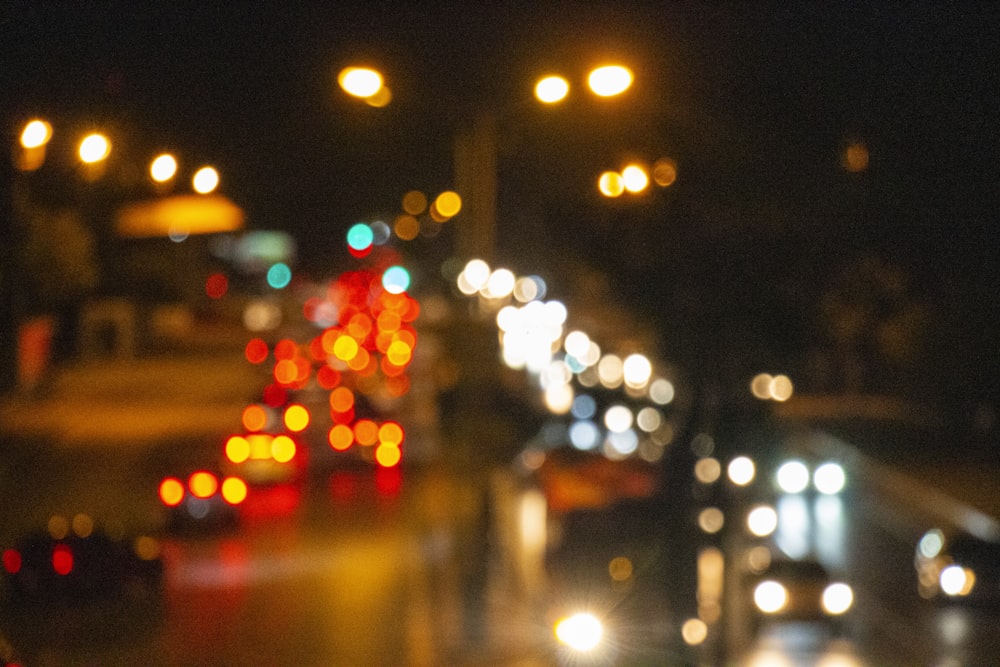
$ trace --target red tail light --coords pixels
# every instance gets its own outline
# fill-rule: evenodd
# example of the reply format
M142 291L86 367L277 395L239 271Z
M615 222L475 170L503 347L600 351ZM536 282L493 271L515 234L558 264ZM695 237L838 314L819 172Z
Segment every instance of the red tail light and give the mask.
M16 574L20 571L22 564L22 557L19 551L15 549L6 549L2 555L2 561L4 569L10 574Z
M59 543L54 546L52 557L52 567L59 575L67 575L72 571L74 564L74 559L72 551L69 546L63 543Z

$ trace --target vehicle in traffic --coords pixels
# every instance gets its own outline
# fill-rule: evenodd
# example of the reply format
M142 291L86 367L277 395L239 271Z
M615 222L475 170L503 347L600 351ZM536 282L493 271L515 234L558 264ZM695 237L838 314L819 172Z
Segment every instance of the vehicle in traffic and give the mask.
M97 527L88 515L78 514L71 520L56 515L48 521L48 529L27 534L2 550L3 589L13 604L20 605L36 602L73 602L108 598L132 600L155 599L160 592L163 576L163 566L158 539L145 535L130 537L113 535Z
M918 591L923 598L958 602L1000 605L1000 542L982 538L962 532L949 532L936 527L924 533L917 545L914 560L918 581Z
M825 567L818 561L810 559L781 559L773 559L760 573L748 577L748 592L753 614L753 629L758 630L765 624L777 621L801 621L829 623L832 630L839 630L839 621L854 605L854 592L850 585L832 578Z
M223 476L209 470L201 469L193 472L185 478L169 476L161 480L158 489L159 499L167 511L167 528L173 530L208 529L232 526L238 521L239 508L247 498L248 486L244 480L235 476Z
M295 480L303 473L305 453L293 437L287 434L255 433L233 434L225 441L222 468L250 484L263 485L283 483Z

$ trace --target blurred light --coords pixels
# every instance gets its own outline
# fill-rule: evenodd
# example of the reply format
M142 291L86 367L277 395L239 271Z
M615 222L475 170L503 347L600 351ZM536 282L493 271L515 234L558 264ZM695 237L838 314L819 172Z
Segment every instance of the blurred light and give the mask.
M859 173L865 171L869 164L869 152L867 147L864 143L858 142L853 142L846 147L842 156L842 165L845 170L851 173Z
M23 148L28 149L38 148L48 143L52 135L52 129L49 123L40 119L34 119L26 124L20 136L20 142Z
M598 189L602 195L610 198L614 198L623 194L625 190L625 184L623 176L620 173L611 171L605 171L598 177Z
M650 399L658 404L663 405L671 403L675 396L675 390L673 384L668 380L661 378L652 382L650 386L649 393Z
M574 417L578 419L591 419L596 415L597 405L595 400L592 396L585 394L575 396L571 410Z
M446 218L452 218L460 212L462 205L461 197L456 193L452 191L445 191L438 195L434 203L436 209L440 214Z
M205 284L206 295L210 298L215 299L219 299L225 296L228 291L228 278L222 273L213 273L207 277Z
M348 449L354 442L354 433L352 429L345 424L335 424L330 430L328 434L328 441L331 447L337 451L343 451Z
M824 589L822 596L822 605L825 611L832 615L840 615L848 611L853 604L854 600L853 592L850 586L844 583L837 582L831 584Z
M409 241L414 239L419 235L420 229L420 223L418 219L412 215L408 214L404 214L398 216L395 220L393 230L397 237L405 241Z
M374 421L367 419L361 419L354 424L354 431L355 439L360 445L369 446L376 443L378 436L378 427Z
M480 259L473 259L466 264L459 277L460 278L459 287L465 293L470 295L479 292L486 284L491 274L491 270L488 264L484 261ZM463 282L467 287L463 287Z
M646 171L641 166L634 164L630 164L623 169L621 173L625 189L629 192L635 194L643 191L648 187L649 181L649 177Z
M85 137L80 143L78 153L82 162L90 164L98 162L105 159L110 154L111 146L110 141L103 135L96 132Z
M279 305L271 301L261 300L258 299L250 302L245 308L243 312L243 322L245 327L250 331L257 332L275 330L281 323L283 318L282 311Z
M598 427L594 422L587 420L579 420L573 422L570 426L568 432L568 436L570 443L575 449L583 451L589 451L595 449L599 444L601 440L602 434Z
M708 627L706 623L700 619L696 618L690 618L684 622L681 629L682 637L687 644L693 646L702 644L708 636Z
M142 560L149 561L158 558L161 552L160 544L158 540L152 537L143 535L136 538L133 543L133 552Z
M626 431L633 425L634 417L632 410L623 405L613 405L608 408L604 415L604 424L609 431L616 433L621 433Z
M52 538L57 540L65 538L69 531L69 521L62 515L57 514L50 517L47 527L49 533Z
M608 354L603 356L598 363L598 375L601 383L605 388L612 389L619 387L623 380L623 371L621 359L617 356L612 354Z
M746 562L747 560L747 566L752 573L759 574L765 571L770 567L772 560L770 549L765 546L757 546L750 549L747 553Z
M729 480L738 486L745 486L754 480L755 474L755 464L749 457L743 456L738 456L731 460L727 468Z
M554 627L555 635L559 641L576 651L587 652L596 648L602 640L603 628L601 622L593 615L589 613L578 613L559 620Z
M747 519L747 527L752 534L758 537L765 537L772 534L777 529L778 521L778 515L774 508L765 505L761 505L752 509L748 514Z
M839 493L844 488L846 481L846 476L843 467L839 464L835 462L829 462L823 464L816 469L813 475L813 482L816 489L822 494L831 495Z
M164 504L171 507L179 505L183 499L185 492L183 483L177 478L169 477L162 480L159 486L159 497Z
M79 513L73 516L71 525L74 533L81 538L89 537L92 533L94 528L94 520L87 514Z
M565 414L569 412L572 406L574 395L573 387L568 384L560 384L547 387L544 393L544 401L548 410L554 414Z
M245 349L245 357L250 363L259 364L267 359L269 352L267 343L259 338L254 338L247 342Z
M387 421L380 426L378 430L378 438L380 442L398 446L402 443L404 435L402 427L399 423L392 421Z
M546 286L543 280L537 276L519 277L515 284L513 294L516 300L522 303L526 303L538 299L544 298L546 291Z
M610 561L608 568L609 574L612 579L617 582L627 581L632 578L634 569L633 563L628 557L622 556L617 556Z
M716 482L721 475L721 465L719 461L712 457L702 457L696 463L694 469L694 473L697 480L704 484L711 484Z
M349 67L342 70L338 76L338 82L341 88L350 95L361 98L370 98L380 91L383 85L383 77L379 72L371 68L359 67Z
M366 104L373 107L380 108L387 106L392 101L392 94L390 89L387 86L383 85L373 94L363 98Z
M250 445L248 440L241 436L232 436L226 440L225 449L225 453L228 460L237 464L245 462L250 457Z
M941 589L946 595L953 596L964 596L969 594L974 586L975 580L974 574L971 570L955 564L953 564L944 568L941 572L939 579Z
M723 528L725 519L721 509L714 507L709 507L702 510L698 516L698 525L705 533L712 534L719 532Z
M374 233L370 225L363 223L357 223L348 230L346 239L349 249L357 253L368 251L374 243Z
M788 400L793 395L793 385L790 379L784 375L777 375L772 378L769 389L770 396L773 400L781 402Z
M761 400L769 400L771 397L771 385L773 378L770 374L762 373L755 376L752 380L750 386L751 392L754 397Z
M677 174L676 165L673 161L667 158L661 158L655 162L652 171L653 180L659 187L670 187L676 180Z
M290 461L295 457L297 448L294 440L286 435L280 435L273 438L270 444L270 455L277 463L286 463Z
M171 154L162 154L153 159L150 165L150 175L153 180L159 183L166 182L174 177L178 167L176 159Z
M627 387L635 389L641 389L647 385L652 375L652 366L648 358L640 354L631 354L623 361L622 368L624 382Z
M11 574L17 574L20 570L23 563L23 559L19 551L9 548L2 552L2 563L5 571Z
M650 406L646 406L641 409L636 416L636 422L640 429L647 433L652 433L659 429L662 423L662 416L659 410Z
M930 559L937 557L943 548L945 543L943 532L939 529L934 528L923 535L918 544L919 553L925 558Z
M370 226L373 234L373 245L383 245L389 241L391 237L391 231L386 223L380 219L376 221L372 222Z
M292 404L285 410L283 419L286 427L293 432L299 432L303 430L308 426L310 419L309 411L302 404Z
M290 284L292 276L291 270L288 265L282 262L277 262L268 269L266 279L269 286L274 289L282 289L286 287Z
M256 404L248 405L243 411L242 416L242 422L245 428L250 431L261 431L265 426L269 415L263 406Z
M217 170L209 166L205 166L196 171L192 179L192 186L196 193L203 194L208 194L216 190L220 182L220 178Z
M808 468L802 461L796 460L790 460L781 465L777 471L776 478L779 488L786 493L793 494L800 493L805 490L808 485L810 480L810 476Z
M51 561L53 570L58 574L65 576L72 572L74 565L74 555L68 544L59 543L54 546Z
M516 282L516 277L510 270L501 268L495 270L491 273L484 290L484 295L488 298L501 299L509 297L513 292Z
M630 70L622 66L616 65L610 65L597 68L588 75L588 85L595 94L602 97L610 97L620 94L629 88L633 80L633 76Z
M246 484L242 479L235 477L228 477L223 480L221 487L221 495L226 502L232 505L236 505L241 503L247 498L248 492L248 488Z
M376 449L375 454L375 458L378 464L385 468L390 468L399 464L402 456L400 448L397 445L388 443L381 443Z
M420 215L426 211L428 203L427 196L422 192L417 190L413 190L406 193L402 199L402 207L405 212L412 216L416 216Z
M215 494L218 489L218 480L212 473L205 471L197 471L191 475L188 482L188 486L192 494L198 498L208 498Z
M569 92L569 84L565 78L557 75L552 75L541 78L535 85L534 92L536 99L546 104L553 104L561 101L566 98Z
M409 289L411 279L409 271L404 267L396 265L390 267L385 270L382 276L382 284L384 289L391 294L401 294Z
M788 601L788 593L786 588L777 581L769 580L759 583L754 590L753 598L756 605L760 611L770 614L779 612L785 607Z

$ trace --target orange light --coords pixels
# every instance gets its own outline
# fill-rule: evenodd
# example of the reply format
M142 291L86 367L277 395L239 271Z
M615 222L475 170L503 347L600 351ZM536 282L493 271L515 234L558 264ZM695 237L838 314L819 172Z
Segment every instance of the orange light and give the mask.
M341 378L340 372L329 366L324 365L317 370L316 377L317 382L324 390L331 390L339 385Z
M401 340L395 340L389 347L386 353L388 359L396 366L405 366L411 361L412 355L412 350L409 344Z
M354 433L350 427L344 424L336 424L330 430L328 436L328 441L330 445L334 450L341 451L347 450L354 443Z
M242 503L246 498L248 494L248 488L246 484L242 479L235 477L228 477L223 480L221 487L221 495L226 502L232 505L236 505Z
M367 313L359 312L353 316L347 326L347 330L350 335L358 341L362 341L370 334L372 327L372 319Z
M293 432L300 432L306 428L310 421L310 415L308 410L303 406L299 404L293 404L286 409L284 415L284 422L287 428Z
M382 331L394 332L400 328L402 321L400 314L391 310L385 310L379 314L376 321L378 328Z
M260 431L265 427L267 420L267 413L263 406L255 404L246 407L242 414L242 422L245 428L250 431Z
M218 480L212 473L205 471L197 471L190 476L188 483L189 489L194 496L200 498L209 498L217 492L218 488Z
M159 488L159 496L162 502L166 505L172 507L179 505L183 499L185 492L183 483L179 479L172 477L168 477L161 481Z
M250 457L250 445L247 439L241 436L233 435L227 441L225 447L225 452L227 457L231 462L239 464L244 462Z
M340 386L331 391L329 401L333 411L339 413L345 413L352 409L355 402L355 398L353 392L347 387Z
M364 371L369 365L371 361L371 356L367 350L363 348L358 348L356 354L351 359L347 360L347 364L350 369L359 372Z
M386 443L383 443L376 448L375 458L378 464L383 467L388 468L396 466L401 461L401 451L398 446Z
M387 421L380 426L378 432L378 440L384 444L390 444L398 446L402 443L404 435L403 429L399 423L392 421Z
M394 397L400 397L406 394L410 388L410 380L407 374L385 378L385 387L387 392Z
M340 337L341 333L340 329L331 328L324 331L320 338L322 348L327 355L330 355L334 354L334 347L337 340Z
M374 421L367 419L362 419L357 422L354 427L354 433L356 441L362 445L369 446L375 444L378 438L378 426Z
M296 453L296 446L294 440L286 435L279 435L272 440L271 447L271 455L276 462L285 463L291 461L294 457Z
M287 339L283 339L275 345L274 352L275 358L281 360L288 360L292 359L296 356L298 347L294 340Z
M295 383L298 377L298 368L294 360L288 359L277 361L274 368L274 375L275 379L279 384L288 385Z

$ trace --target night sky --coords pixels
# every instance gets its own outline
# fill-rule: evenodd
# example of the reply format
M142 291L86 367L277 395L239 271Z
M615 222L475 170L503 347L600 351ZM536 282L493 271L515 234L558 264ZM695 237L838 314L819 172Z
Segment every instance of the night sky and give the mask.
M288 230L299 240L304 263L317 269L342 254L343 233L351 223L397 212L400 195L414 187L432 193L452 186L452 136L480 108L502 108L498 257L522 270L541 271L546 254L565 253L610 275L626 301L661 323L665 346L705 363L723 353L761 363L807 358L818 336L814 307L862 258L875 256L904 274L908 298L930 306L937 324L922 367L938 373L952 359L950 387L962 387L970 401L998 399L997 303L1000 94L1000 6L996 3L794 3L620 3L613 9L573 3L504 3L504 7L406 3L182 3L150 9L131 2L14 2L0 9L0 109L10 141L24 119L36 114L71 123L111 121L137 147L170 147L187 160L212 162L222 171L222 192L247 209L250 227ZM632 98L604 107L582 98L547 116L527 102L534 75L551 68L576 75L606 56L622 57L637 72ZM678 183L641 199L606 202L593 191L593 175L632 156L677 160ZM336 87L336 71L361 60L385 71L395 99L386 109L373 109L344 97ZM862 173L847 173L840 164L844 149L855 141L868 147L871 163Z

